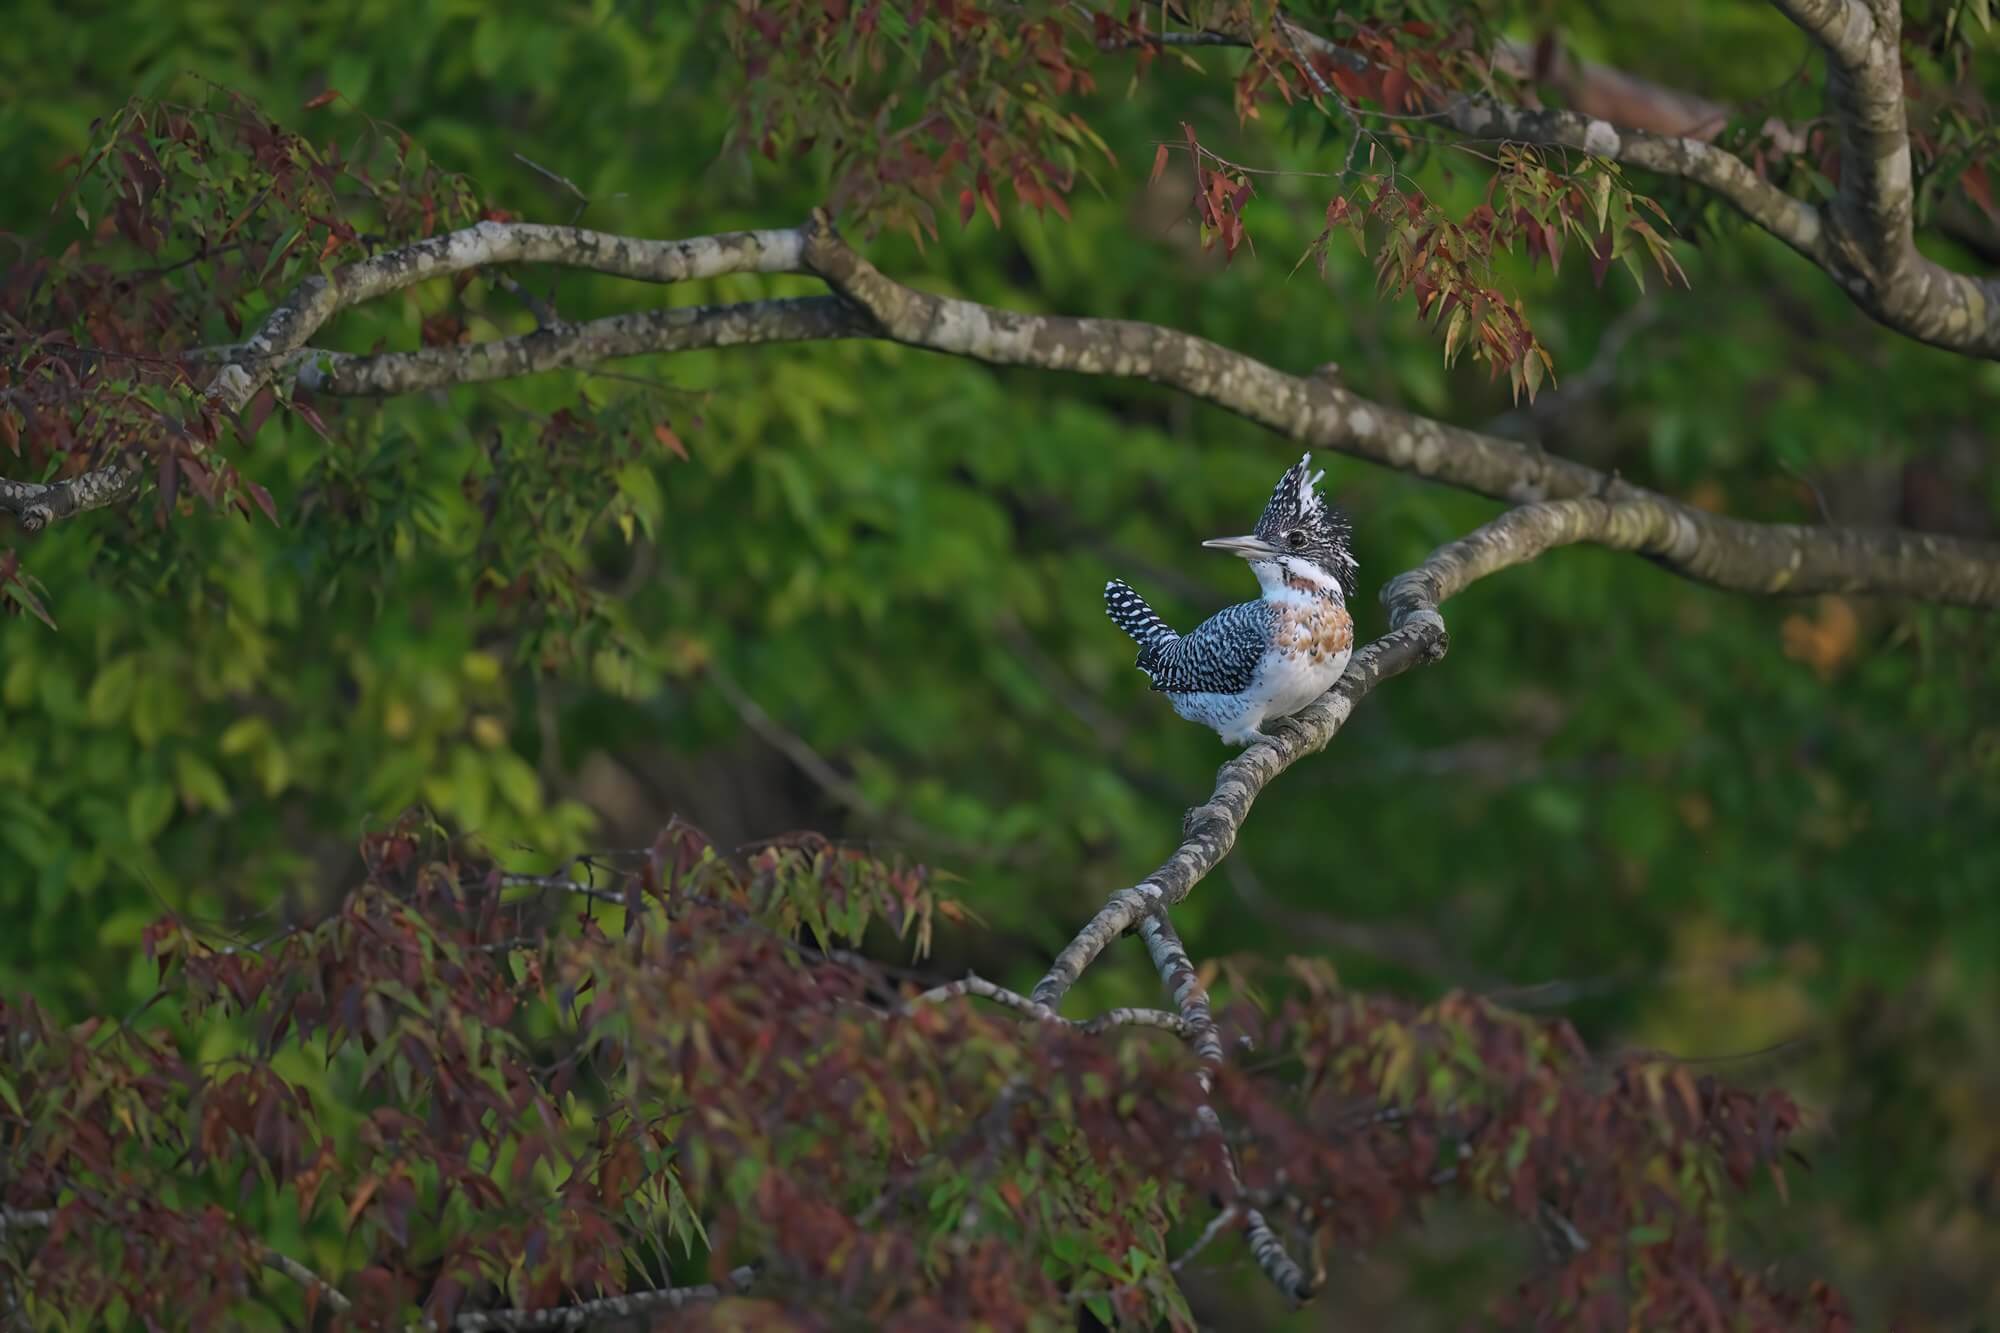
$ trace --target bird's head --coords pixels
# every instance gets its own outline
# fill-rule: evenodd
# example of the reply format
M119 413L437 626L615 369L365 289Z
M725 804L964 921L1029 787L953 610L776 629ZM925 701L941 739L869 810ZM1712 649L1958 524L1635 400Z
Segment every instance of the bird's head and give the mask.
M1351 550L1352 526L1345 512L1321 498L1316 488L1324 472L1309 472L1309 452L1282 476L1252 535L1208 540L1204 546L1228 551L1249 561L1268 592L1288 584L1299 589L1338 591L1344 602L1355 596L1357 565Z

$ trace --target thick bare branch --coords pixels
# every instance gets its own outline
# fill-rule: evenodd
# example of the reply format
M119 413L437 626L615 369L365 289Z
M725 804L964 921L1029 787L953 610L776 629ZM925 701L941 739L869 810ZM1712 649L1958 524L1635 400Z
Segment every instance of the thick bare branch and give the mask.
M1869 60L1879 35L1869 9L1857 0L1772 0L1774 6L1836 60L1847 65L1864 64Z
M1705 583L1753 593L1875 592L1964 605L2000 606L2000 547L1929 534L1745 522L1700 510L1529 445L1490 436L1375 403L1319 376L1293 376L1193 335L1134 321L1014 313L912 290L888 279L842 241L821 213L807 224L806 264L871 316L883 337L992 363L1145 379L1175 387L1311 447L1344 453L1514 503L1585 496L1652 506L1671 531L1653 554L1664 566Z
M2000 283L1953 273L1919 253L1914 240L1915 187L1900 44L1900 6L1896 3L1861 4L1858 0L1774 0L1776 6L1824 51L1827 64L1827 102L1839 138L1839 187L1828 209L1829 242L1835 252L1831 269L1856 300L1888 325L1942 347L2000 358Z
M801 228L674 242L641 242L565 229L489 223L358 264L307 284L239 354L250 360L225 366L212 393L238 408L261 386L267 368L287 364L305 385L327 393L385 394L594 362L625 354L766 342L869 336L995 364L1144 379L1179 389L1313 448L1337 451L1512 503L1587 496L1654 507L1667 536L1650 551L1664 567L1714 586L1761 594L1870 593L1973 606L2000 606L2000 547L1943 536L1907 532L1752 523L1697 509L1536 447L1433 420L1365 399L1323 376L1294 376L1193 335L1138 321L1021 314L917 291L886 278L840 238L822 212ZM661 311L553 328L496 343L372 357L301 351L302 342L339 308L455 268L532 257L664 281L745 270L810 272L829 282L841 299L816 298ZM115 467L45 489L10 482L0 505L60 516L115 499L121 489L102 490Z

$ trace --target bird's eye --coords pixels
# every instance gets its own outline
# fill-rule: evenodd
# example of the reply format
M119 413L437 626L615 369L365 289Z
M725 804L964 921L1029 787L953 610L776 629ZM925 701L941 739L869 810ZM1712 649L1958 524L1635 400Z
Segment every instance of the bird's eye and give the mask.
M1286 543L1293 549L1302 549L1306 544L1306 534L1301 529L1293 529L1286 534Z

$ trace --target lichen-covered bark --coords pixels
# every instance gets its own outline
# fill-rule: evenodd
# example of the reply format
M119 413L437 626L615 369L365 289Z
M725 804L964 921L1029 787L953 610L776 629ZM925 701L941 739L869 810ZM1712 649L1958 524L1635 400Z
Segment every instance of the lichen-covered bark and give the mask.
M1370 401L1320 376L1293 376L1193 335L1133 321L1017 314L913 290L889 280L843 243L822 216L807 224L806 264L873 317L882 334L899 342L995 363L1147 379L1181 389L1310 446L1346 453L1512 503L1586 496L1649 508L1662 531L1650 554L1668 568L1716 586L1753 593L1871 592L1973 606L2000 606L2000 547L1912 532L1751 523L1700 510L1539 448L1457 427Z
M614 316L578 324L555 324L522 336L469 345L427 348L411 352L364 356L308 350L297 354L297 385L310 391L341 396L389 396L591 365L628 356L759 343L817 341L873 335L873 327L848 304L832 296L750 302L725 306L679 307Z
M1294 376L1201 338L1152 324L1124 320L1021 314L913 290L885 277L843 241L822 213L803 227L667 242L638 241L570 228L487 223L363 261L301 285L247 344L232 349L209 394L228 411L240 410L275 373L290 373L301 386L331 394L392 394L582 365L643 353L768 342L873 336L995 364L1147 379L1199 397L1308 446L1340 452L1513 503L1589 497L1647 509L1658 532L1646 552L1668 569L1716 586L1760 594L1869 593L1972 606L2000 606L2000 547L1942 536L1898 531L1758 524L1698 510L1536 447L1457 427L1373 402L1321 376ZM812 273L826 280L838 296L655 311L545 329L492 343L359 358L305 348L307 341L339 310L436 276L488 264L531 261L565 264L661 282L744 271ZM32 527L112 502L129 491L138 474L121 463L54 484L0 483L0 504Z

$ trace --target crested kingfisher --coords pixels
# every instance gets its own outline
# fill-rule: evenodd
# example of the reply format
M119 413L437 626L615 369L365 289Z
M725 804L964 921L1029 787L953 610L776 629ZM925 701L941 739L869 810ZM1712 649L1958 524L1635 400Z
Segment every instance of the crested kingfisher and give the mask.
M1345 604L1355 594L1357 565L1351 550L1352 527L1347 516L1316 493L1323 472L1308 473L1309 453L1283 475L1252 535L1207 540L1203 545L1247 559L1262 588L1262 598L1223 609L1186 635L1178 634L1125 582L1113 579L1105 587L1106 612L1139 646L1136 664L1183 718L1210 726L1226 744L1245 745L1267 737L1260 724L1298 712L1334 684L1347 666L1353 649L1353 622Z

